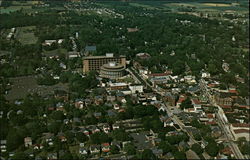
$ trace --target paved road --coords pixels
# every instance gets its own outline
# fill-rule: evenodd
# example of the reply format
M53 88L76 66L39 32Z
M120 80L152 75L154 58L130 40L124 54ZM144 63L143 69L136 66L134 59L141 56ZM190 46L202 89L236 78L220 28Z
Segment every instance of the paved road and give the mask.
M217 115L216 117L218 121L217 121L219 126L221 127L223 132L226 137L226 138L230 145L230 147L232 150L234 154L237 159L245 159L245 158L242 154L238 147L239 146L234 143L234 138L228 124L221 115L217 113L216 116ZM212 96L209 91L207 87L206 83L204 79L201 79L200 82L200 87L202 87L202 89L212 105L218 107L220 111L221 110L223 109L218 105L216 103L212 97Z

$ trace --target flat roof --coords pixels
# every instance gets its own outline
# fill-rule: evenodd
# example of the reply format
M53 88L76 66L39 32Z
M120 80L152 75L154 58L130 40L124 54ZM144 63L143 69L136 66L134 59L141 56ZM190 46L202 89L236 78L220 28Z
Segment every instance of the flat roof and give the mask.
M121 55L119 56L115 56L111 57L105 56L91 56L83 57L84 61L86 59L99 59L112 58L124 58L127 56Z

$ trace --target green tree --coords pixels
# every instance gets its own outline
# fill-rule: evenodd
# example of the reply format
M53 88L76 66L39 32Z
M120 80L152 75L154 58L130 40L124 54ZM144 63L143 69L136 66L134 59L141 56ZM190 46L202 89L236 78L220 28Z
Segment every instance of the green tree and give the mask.
M176 151L174 154L174 158L177 159L182 159L180 160L187 159L186 156L187 155L183 152Z
M128 154L126 155L135 155L136 154L136 150L134 145L130 144L126 144L124 147L124 151Z
M195 143L196 144L193 144L191 148L195 153L199 155L203 153L203 150L199 144Z
M155 160L158 158L153 154L152 150L148 149L145 149L142 153L142 159L146 159Z
M118 154L119 153L119 149L118 146L114 145L111 145L110 152L113 154Z
M217 155L219 151L219 148L216 142L209 142L207 146L205 147L205 151L212 157L218 156Z
M77 140L80 142L85 142L89 139L88 138L85 134L81 132L77 132L76 135Z

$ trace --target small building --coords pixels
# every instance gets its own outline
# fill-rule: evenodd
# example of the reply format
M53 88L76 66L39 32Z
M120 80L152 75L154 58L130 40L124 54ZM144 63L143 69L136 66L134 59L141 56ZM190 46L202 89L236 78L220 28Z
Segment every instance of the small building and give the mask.
M28 147L32 146L32 141L31 137L25 137L24 140L25 147Z
M103 143L102 146L102 152L109 152L110 151L110 147L109 143Z
M91 154L95 154L100 153L100 147L101 149L100 145L91 145L90 148L90 152Z

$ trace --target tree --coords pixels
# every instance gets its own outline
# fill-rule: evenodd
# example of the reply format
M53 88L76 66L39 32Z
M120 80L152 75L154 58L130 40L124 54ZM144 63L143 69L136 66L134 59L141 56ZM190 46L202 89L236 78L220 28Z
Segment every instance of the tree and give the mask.
M190 97L187 97L181 104L180 106L182 110L184 109L193 108L192 103Z
M124 151L128 154L126 155L135 155L136 154L136 150L134 146L135 145L130 144L126 144L124 147Z
M77 140L80 142L85 142L89 139L88 138L85 134L81 132L77 132L76 135Z
M119 149L118 146L115 145L111 145L110 153L111 152L113 154L118 154L119 153Z
M29 160L30 159L28 155L22 152L17 152L17 154L16 152L12 158L14 160Z
M203 153L203 150L199 144L195 143L196 144L193 144L191 148L195 153L199 155Z
M176 151L174 154L174 158L177 159L182 159L180 160L187 159L186 156L187 155L183 152Z
M116 130L115 130L112 132L113 138L119 141L127 141L131 139L128 133L126 132L124 131L126 130L120 129Z
M22 143L23 145L23 140L24 136L20 135L20 133L18 129L12 128L14 129L10 129L7 136L7 147L8 151L12 151L19 147Z
M106 133L101 132L97 132L95 133L90 135L90 139L92 144L100 144L106 142L110 142L110 138L109 137Z
M205 151L212 157L218 156L217 155L219 151L219 148L216 142L209 142L207 146L205 147Z
M61 124L58 122L53 122L49 125L48 126L48 130L53 133L55 134L58 133L61 127Z
M153 153L151 149L145 149L142 153L142 159L147 159L154 160L158 158L153 154Z
M159 148L162 149L164 154L165 154L172 151L172 146L167 142L162 141L161 143L160 141Z

